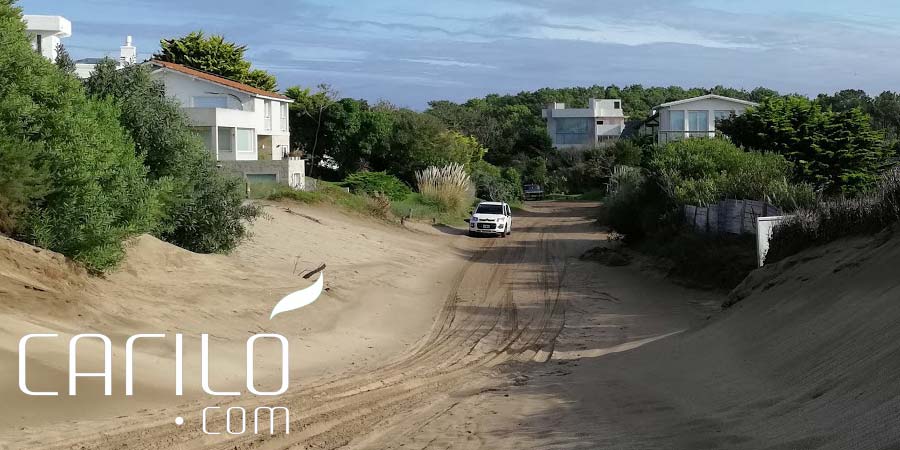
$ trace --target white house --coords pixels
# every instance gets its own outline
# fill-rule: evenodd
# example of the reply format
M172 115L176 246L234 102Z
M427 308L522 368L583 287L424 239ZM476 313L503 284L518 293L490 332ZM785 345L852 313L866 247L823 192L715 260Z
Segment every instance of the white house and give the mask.
M23 19L26 24L26 32L30 40L33 49L51 61L55 61L57 54L57 47L60 43L61 38L71 37L72 31L71 22L62 16L38 15L24 15Z
M622 101L618 99L590 99L587 108L566 108L564 103L552 103L542 110L542 117L546 120L548 133L551 137L554 147L559 149L576 148L589 148L619 139L625 128L625 117L622 107Z
M152 60L144 63L150 65L152 76L163 83L167 94L180 102L192 125L221 166L242 174L248 182L273 182L284 183L298 189L304 187L304 160L290 156L289 105L293 100L281 94L262 90L242 83L173 63Z
M650 119L644 124L654 129L659 144L689 137L714 137L717 133L717 122L730 116L743 114L747 108L759 106L753 102L711 94L703 96L665 103L654 107Z

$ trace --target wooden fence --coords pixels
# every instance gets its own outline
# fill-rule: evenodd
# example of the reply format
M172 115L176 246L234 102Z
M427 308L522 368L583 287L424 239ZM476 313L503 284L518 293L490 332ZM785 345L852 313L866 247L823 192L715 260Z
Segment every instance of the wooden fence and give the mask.
M683 210L685 223L696 232L707 234L757 234L757 217L779 216L783 214L779 208L764 202L749 200L725 200L712 205L702 207L698 206L686 205Z

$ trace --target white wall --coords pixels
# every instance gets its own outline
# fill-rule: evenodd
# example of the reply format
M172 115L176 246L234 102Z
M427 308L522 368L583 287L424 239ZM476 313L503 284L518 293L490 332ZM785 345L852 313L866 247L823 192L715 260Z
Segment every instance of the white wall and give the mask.
M589 99L587 108L565 108L565 104L561 103L552 104L542 111L542 117L547 120L547 130L555 147L560 149L581 148L591 147L598 144L599 137L612 138L619 137L624 130L625 119L621 99ZM562 144L557 141L557 125L556 120L561 118L581 118L589 120L587 136L583 144ZM600 120L604 124L597 124Z
M24 15L23 19L26 24L26 31L31 41L32 47L36 50L40 48L42 56L52 61L56 58L57 54L56 47L60 42L60 38L70 37L72 33L71 22L61 16L35 15Z
M670 111L684 111L684 129L688 130L688 111L708 111L709 122L708 127L708 131L715 131L715 111L734 111L738 115L742 114L749 106L744 104L720 99L706 99L693 102L686 103L660 109L660 130L670 130Z

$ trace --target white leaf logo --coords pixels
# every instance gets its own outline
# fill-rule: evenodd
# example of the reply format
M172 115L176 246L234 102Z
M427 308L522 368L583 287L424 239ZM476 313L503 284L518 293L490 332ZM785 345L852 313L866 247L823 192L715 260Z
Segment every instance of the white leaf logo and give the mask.
M324 283L324 272L321 272L313 285L287 295L276 304L271 313L270 320L279 314L301 308L314 302L322 294Z

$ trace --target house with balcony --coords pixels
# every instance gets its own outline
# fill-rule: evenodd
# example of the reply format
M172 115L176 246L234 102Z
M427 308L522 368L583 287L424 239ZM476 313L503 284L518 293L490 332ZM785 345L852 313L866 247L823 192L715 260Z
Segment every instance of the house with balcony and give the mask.
M625 128L625 117L622 107L622 101L618 99L589 99L587 108L566 108L565 103L552 103L542 110L542 116L546 121L548 133L552 140L554 147L558 149L582 149L605 145L620 138Z
M44 15L24 15L23 19L26 25L26 31L32 47L35 51L51 61L55 61L57 54L57 48L63 38L72 36L72 27L71 22L62 16Z
M658 143L664 143L692 137L714 137L718 135L717 122L732 116L743 114L747 108L759 106L757 103L713 94L660 104L652 109L651 116L643 124L646 133L654 134Z
M240 174L250 183L259 182L274 182L286 184L301 190L305 185L304 161L300 158L290 156L289 105L293 101L282 94L266 91L222 77L170 62L151 60L144 63L150 66L152 76L163 84L167 94L180 102L193 128L222 167Z

